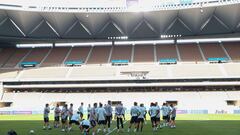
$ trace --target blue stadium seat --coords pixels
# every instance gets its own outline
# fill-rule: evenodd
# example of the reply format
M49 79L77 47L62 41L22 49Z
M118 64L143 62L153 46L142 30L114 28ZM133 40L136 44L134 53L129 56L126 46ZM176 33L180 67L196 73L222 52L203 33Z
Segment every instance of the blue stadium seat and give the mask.
M81 60L77 61L65 61L64 65L65 64L67 66L81 66L84 62Z
M210 57L212 58L208 58L208 61L212 63L224 63L228 62L229 59L225 57Z
M176 64L177 63L177 59L175 58L163 58L165 59L160 59L159 62L161 64Z
M119 66L124 65L128 65L129 61L130 60L113 60L111 61L112 65L117 65Z
M21 62L20 65L22 67L35 67L40 63L38 62Z

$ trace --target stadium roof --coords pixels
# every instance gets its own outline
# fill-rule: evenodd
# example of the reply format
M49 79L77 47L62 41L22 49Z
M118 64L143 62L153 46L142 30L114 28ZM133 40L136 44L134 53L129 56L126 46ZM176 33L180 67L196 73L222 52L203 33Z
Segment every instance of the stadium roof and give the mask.
M6 40L13 39L21 41L25 39L41 39L45 40L54 39L107 39L110 37L128 37L128 39L157 39L161 37L161 35L181 35L182 37L189 36L212 35L240 33L240 4L232 4L223 6L195 8L172 10L165 10L146 12L111 12L107 13L85 12L74 13L64 12L44 12L12 10L0 9L0 36L1 40Z

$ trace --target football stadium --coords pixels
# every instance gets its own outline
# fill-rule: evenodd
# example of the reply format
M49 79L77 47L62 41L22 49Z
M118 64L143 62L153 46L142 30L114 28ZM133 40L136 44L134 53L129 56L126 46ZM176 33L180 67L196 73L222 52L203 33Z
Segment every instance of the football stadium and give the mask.
M157 134L168 135L239 135L240 131L240 0L234 0L43 0L39 1L33 0L0 0L0 135L27 135L31 134L40 135L113 135L117 134L126 135L136 134L147 135Z

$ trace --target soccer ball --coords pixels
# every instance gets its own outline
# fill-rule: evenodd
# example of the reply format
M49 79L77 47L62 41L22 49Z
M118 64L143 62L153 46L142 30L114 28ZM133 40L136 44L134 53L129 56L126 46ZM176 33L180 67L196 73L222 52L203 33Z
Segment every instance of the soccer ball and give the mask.
M29 132L30 134L34 134L34 130L30 130Z

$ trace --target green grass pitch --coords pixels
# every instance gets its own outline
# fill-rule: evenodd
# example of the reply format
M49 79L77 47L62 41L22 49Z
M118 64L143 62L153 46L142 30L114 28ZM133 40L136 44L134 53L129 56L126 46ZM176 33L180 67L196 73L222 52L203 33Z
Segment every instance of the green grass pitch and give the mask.
M124 124L125 132L117 133L115 129L110 135L118 134L121 135L132 135L136 134L145 135L198 135L240 135L240 115L226 114L212 114L204 115L198 114L200 115L178 115L176 121L177 125L177 129L171 129L166 127L162 129L160 129L156 132L152 132L150 121L147 121L147 125L143 125L145 126L142 133L137 133L129 132L131 133L126 132L128 125L128 121ZM6 135L7 131L13 129L17 131L18 135L28 135L30 130L34 130L36 135L80 135L81 133L75 125L74 130L70 132L66 132L62 133L59 129L46 130L42 130L42 115L0 115L0 135ZM113 120L112 129L116 128L116 123ZM52 115L50 119L53 119ZM98 134L103 135L103 133Z

